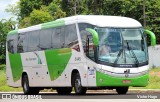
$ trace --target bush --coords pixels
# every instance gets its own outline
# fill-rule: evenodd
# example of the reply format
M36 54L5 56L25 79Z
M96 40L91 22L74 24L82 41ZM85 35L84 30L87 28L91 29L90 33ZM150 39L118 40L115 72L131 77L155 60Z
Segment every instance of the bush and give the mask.
M0 64L0 70L5 70L6 69L6 65L2 64L1 66Z

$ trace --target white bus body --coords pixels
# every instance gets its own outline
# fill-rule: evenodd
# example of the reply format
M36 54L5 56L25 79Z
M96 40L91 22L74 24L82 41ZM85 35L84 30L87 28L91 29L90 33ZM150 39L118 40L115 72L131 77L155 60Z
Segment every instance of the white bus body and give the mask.
M50 22L33 26L27 28L16 30L9 32L7 39L6 56L6 62L7 82L9 86L16 87L21 87L22 85L25 94L37 94L41 88L56 88L59 94L69 94L71 91L71 87L74 87L77 94L84 94L86 91L86 89L105 88L113 89L116 88L119 94L125 94L127 91L129 86L146 86L148 83L148 56L145 37L144 39L142 26L139 22L133 19L125 17L113 16L82 15L67 17ZM85 48L88 45L83 44L83 38L81 33L91 34L94 29L98 35L99 39L98 47L94 47L93 42L89 44L88 49L92 48L97 50L97 58L91 58L86 55L86 51L90 54L91 52ZM105 41L111 45L112 52L105 56L100 57L99 52L101 46ZM109 41L113 38L108 38L108 40L103 40L108 37L109 37L108 33L112 33L114 41ZM137 44L136 50L132 50L132 44L134 47L134 43ZM117 43L116 39L120 41L118 45L113 43L115 42ZM62 92L65 90L66 93ZM115 46L120 46L120 48ZM127 57L125 57L125 53Z

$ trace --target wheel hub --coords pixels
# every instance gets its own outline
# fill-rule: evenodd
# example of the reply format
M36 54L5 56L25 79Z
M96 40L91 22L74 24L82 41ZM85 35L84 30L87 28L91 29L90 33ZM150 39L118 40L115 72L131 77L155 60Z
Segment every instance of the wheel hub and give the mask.
M24 82L24 89L26 92L27 88L27 84L28 83Z
M80 79L76 79L75 82L76 90L79 91L81 87L81 83Z

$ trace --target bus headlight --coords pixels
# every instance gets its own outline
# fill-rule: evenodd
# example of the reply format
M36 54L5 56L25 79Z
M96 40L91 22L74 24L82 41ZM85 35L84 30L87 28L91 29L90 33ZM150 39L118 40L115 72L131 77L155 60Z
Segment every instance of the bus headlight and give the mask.
M111 75L112 75L112 72L109 71L101 68L95 68L95 70L104 74Z

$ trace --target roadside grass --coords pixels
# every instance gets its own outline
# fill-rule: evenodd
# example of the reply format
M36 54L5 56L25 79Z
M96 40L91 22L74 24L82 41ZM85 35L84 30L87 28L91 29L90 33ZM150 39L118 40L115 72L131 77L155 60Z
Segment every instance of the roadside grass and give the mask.
M152 68L149 73L150 73L149 80L149 84L145 87L130 87L130 89L160 89L160 68ZM0 65L0 92L22 92L22 88L20 87L21 88L16 88L10 87L7 85L6 74L5 65ZM41 90L41 92L52 92L56 90L51 89L43 89L45 90Z
M0 93L1 91L6 92L13 92L17 91L15 92L19 91L18 92L22 91L22 88L17 88L9 87L7 84L6 76L6 72L5 68L6 70L5 65L0 65Z

